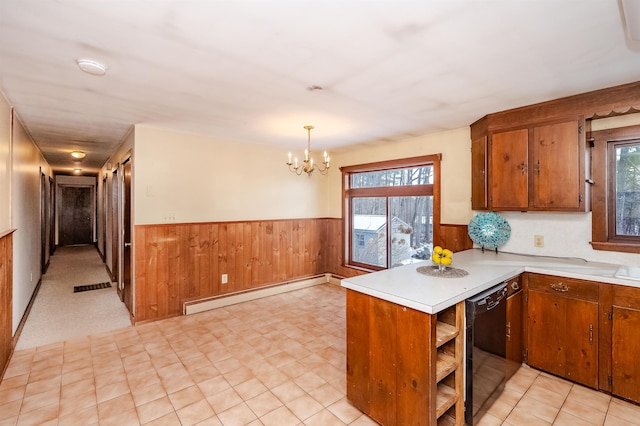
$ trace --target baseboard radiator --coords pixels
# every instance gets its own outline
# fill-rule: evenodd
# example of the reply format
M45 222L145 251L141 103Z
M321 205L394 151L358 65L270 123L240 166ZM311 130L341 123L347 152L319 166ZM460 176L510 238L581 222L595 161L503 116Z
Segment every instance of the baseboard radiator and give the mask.
M341 277L330 274L319 275L299 280L284 282L261 288L237 293L228 294L189 301L183 304L183 315L189 315L239 303L284 293L321 284L327 284L340 285Z

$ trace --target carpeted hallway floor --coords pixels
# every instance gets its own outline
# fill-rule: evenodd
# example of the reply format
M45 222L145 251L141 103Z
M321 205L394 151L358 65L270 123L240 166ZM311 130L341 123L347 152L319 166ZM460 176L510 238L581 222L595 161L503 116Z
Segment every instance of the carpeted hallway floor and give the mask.
M41 286L17 343L16 350L40 346L131 326L128 311L117 295L115 283L109 288L74 293L74 286L86 285L109 282L110 278L96 248L92 245L80 246L58 247L51 258L51 262L47 272L43 277Z

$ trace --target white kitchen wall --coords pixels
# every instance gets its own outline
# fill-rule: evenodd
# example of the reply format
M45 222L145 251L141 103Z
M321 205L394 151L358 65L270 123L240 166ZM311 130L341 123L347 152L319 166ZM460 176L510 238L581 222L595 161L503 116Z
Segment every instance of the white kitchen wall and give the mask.
M505 245L499 248L500 251L549 256L572 257L577 257L592 261L620 264L640 265L640 255L636 254L595 250L590 246L591 236L591 213L577 213L499 212L509 223L512 230L510 239ZM534 235L544 236L544 248L534 247Z
M238 143L200 135L176 132L143 125L135 125L135 221L136 225L145 224L257 220L327 217L326 197L327 177L315 173L312 177L294 175L289 172L286 164L288 149L248 143ZM339 170L332 167L330 174L339 174Z

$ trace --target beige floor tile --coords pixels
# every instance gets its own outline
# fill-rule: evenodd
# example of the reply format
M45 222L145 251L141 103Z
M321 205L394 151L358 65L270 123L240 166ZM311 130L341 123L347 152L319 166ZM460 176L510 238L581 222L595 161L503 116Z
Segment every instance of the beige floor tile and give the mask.
M306 393L302 388L295 383L290 381L288 381L276 387L271 389L272 393L285 404L301 396Z
M610 395L587 388L578 384L574 384L571 389L567 398L567 402L572 401L586 405L593 409L604 412L608 410L611 399Z
M168 397L164 397L152 401L142 405L137 406L136 408L140 422L143 424L150 422L158 418L175 411L173 406L170 401Z
M175 412L171 412L148 423L144 424L144 426L183 426L178 416Z
M205 399L205 397L201 390L195 385L189 387L176 392L171 394L169 394L169 398L175 410L178 410L182 408Z
M128 393L98 404L98 411L99 419L101 423L105 420L114 417L121 416L125 412L133 410L135 414L135 406L131 394ZM137 419L137 412L135 416Z
M266 386L260 382L257 378L253 377L252 378L234 386L235 390L241 397L245 401L250 399L258 395L263 393L268 390Z
M283 405L282 401L280 401L271 391L267 391L259 395L246 401L246 404L250 407L257 417L261 417L266 414L274 410Z
M350 423L362 415L362 413L356 408L345 398L344 398L327 407L333 414L346 424Z
M567 399L561 409L561 413L569 414L590 424L602 426L604 423L606 413L598 408L600 407L588 405L588 401L582 403L576 398L567 398Z
M253 411L244 403L241 403L227 410L222 412L217 415L219 421L225 426L244 426L254 421L258 418Z
M13 401L2 404L0 404L0 421L4 421L4 420L17 418L20 412L22 402L21 398Z
M528 411L516 408L515 408L509 415L505 421L506 425L517 426L547 426L552 424L552 423L539 418L534 415Z
M205 420L210 418L215 417L215 412L211 407L206 400L202 400L176 411L181 423L184 425L194 425Z
M341 391L337 388L327 383L309 392L311 396L325 407L327 407L344 397L345 395L344 391Z
M58 422L58 426L66 426L89 425L98 424L98 415L97 406L93 405L85 408L74 411L71 413L64 416L61 412Z
M324 406L307 394L305 394L285 405L301 420L305 420L324 409Z
M220 413L229 409L243 402L242 398L241 398L233 388L229 388L222 391L211 396L207 396L206 399L209 403L216 413Z
M632 404L628 402L613 398L611 402L608 409L607 415L611 415L628 422L629 424L633 424L635 425L640 424L640 406Z
M30 425L38 426L50 424L54 426L57 422L58 412L58 404L54 404L45 406L26 412L21 412L16 423L21 426L32 426Z
M525 412L541 419L551 424L560 411L560 407L556 407L548 402L535 397L531 395L528 391L513 409L521 412Z
M260 420L265 426L294 426L300 424L300 419L297 418L286 406L282 406L261 417Z
M599 421L593 422L588 421L583 418L578 417L568 412L564 411L560 411L553 424L555 426L587 426L602 425L603 423ZM602 416L602 421L604 421L604 416Z
M317 413L305 421L304 424L308 426L343 426L346 424L343 422L330 411L328 409L324 409L318 413Z

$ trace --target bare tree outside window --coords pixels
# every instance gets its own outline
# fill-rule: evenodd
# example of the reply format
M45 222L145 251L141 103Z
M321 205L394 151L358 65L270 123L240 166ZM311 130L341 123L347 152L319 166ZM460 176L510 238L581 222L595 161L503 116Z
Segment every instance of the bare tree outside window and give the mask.
M635 237L640 236L640 143L636 142L631 144L616 144L615 149L615 235L619 236L630 236Z
M382 268L397 266L421 260L432 251L433 243L433 194L434 170L432 164L414 167L395 168L385 170L350 173L348 190L351 234L350 262Z

